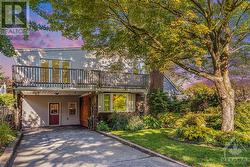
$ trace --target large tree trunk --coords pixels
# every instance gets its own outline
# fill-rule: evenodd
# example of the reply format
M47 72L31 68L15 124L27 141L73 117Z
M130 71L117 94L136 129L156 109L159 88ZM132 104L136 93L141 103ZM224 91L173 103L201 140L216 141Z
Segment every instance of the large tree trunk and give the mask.
M221 101L222 113L222 126L221 130L226 132L233 131L234 129L234 118L235 100L235 94L233 88L232 88L228 73L229 72L225 72L222 77L221 76L218 80L214 81Z
M150 86L149 91L151 92L155 90L157 90L157 89L162 91L163 89L163 77L162 73L158 70L152 70L150 73Z

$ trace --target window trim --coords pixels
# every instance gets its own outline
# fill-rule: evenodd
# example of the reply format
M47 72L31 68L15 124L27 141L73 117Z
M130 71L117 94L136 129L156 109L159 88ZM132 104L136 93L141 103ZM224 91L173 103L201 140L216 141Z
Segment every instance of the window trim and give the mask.
M72 65L72 60L66 59L49 58L40 58L39 63L39 67L41 67L41 64L42 60L47 60L48 62L48 68L53 68L52 65L52 61L54 60L58 60L59 62L59 69L60 69L64 68L62 66L64 65L61 63L66 61L69 62L69 69L71 69ZM51 83L52 81L52 70L48 70L49 74L48 72L48 82ZM59 71L59 76L60 78L59 79L61 83L63 80L63 76L62 71ZM41 80L40 75L41 77L41 71L39 71L39 81ZM70 82L71 80L71 75L70 73L69 80Z
M70 117L73 116L71 117L76 116L77 116L78 107L77 102L68 102L67 113L68 111L68 116ZM74 115L70 115L69 108L70 104L74 104L75 106L76 111Z
M121 113L131 112L129 110L129 105L128 107L129 103L128 98L129 93L103 93L102 99L103 105L102 107L103 109L102 108L103 111L97 111L100 113L112 113L116 112L118 113L122 112ZM115 94L122 95L126 95L126 110L124 111L114 111L113 108L113 95ZM105 94L109 94L110 96L110 110L108 111L104 111L104 104L104 98Z

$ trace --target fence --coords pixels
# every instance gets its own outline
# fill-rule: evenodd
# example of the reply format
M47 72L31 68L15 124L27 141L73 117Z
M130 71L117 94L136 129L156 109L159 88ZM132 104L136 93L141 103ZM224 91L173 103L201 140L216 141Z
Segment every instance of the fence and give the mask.
M11 108L4 106L0 106L0 123L5 122L7 122L11 127L15 129L19 129L20 115L19 115L20 113L17 109Z

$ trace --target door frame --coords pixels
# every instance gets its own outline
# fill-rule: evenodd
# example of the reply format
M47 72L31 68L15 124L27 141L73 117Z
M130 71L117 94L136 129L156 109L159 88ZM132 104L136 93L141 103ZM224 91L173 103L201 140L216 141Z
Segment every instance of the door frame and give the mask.
M61 106L61 102L48 102L48 126L61 126L61 111L62 107ZM49 122L50 114L50 104L52 103L58 103L59 105L59 124L57 125L50 125L50 120Z

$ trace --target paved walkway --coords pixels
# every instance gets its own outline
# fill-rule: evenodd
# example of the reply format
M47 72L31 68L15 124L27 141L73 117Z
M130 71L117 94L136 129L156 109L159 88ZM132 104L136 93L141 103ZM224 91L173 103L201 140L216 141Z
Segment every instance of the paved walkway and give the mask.
M111 138L107 137L95 132L78 127L59 127L61 128L45 129L38 129L40 130L26 132L17 151L13 166L20 167L77 167L81 166L86 167L178 167L179 165L162 159L157 157L153 157L121 143Z

